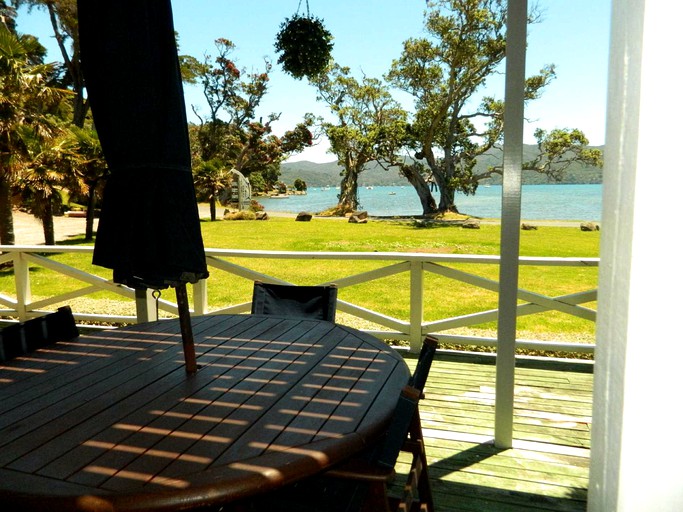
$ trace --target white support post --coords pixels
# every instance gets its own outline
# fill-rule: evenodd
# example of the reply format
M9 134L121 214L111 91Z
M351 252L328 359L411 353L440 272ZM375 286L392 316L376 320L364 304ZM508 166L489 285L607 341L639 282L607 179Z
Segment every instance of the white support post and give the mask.
M154 290L148 289L136 289L135 292L137 323L149 322L158 320L157 306L156 301L152 294Z
M680 255L680 234L675 227L680 210L683 175L674 152L680 143L680 125L683 114L676 56L683 52L683 41L678 36L683 10L682 3L662 0L618 0L613 2L603 191L598 304L588 506L588 512L680 512L683 508L683 479L680 400L683 387L680 292L683 287L683 268Z
M497 357L496 362L495 435L495 445L499 448L512 448L514 402L516 325L519 264L519 250L521 207L521 173L523 158L524 102L526 46L527 0L509 0L508 7L506 53L506 73L504 127L503 188L501 230L501 253Z
M206 279L202 279L193 284L193 309L194 307L193 315L206 315L208 312L208 288Z
M414 261L410 263L410 328L409 336L410 346L410 352L419 352L422 344L422 329L424 302L424 279L423 262L419 261Z
M13 261L16 291L17 295L17 312L19 321L24 321L28 319L27 310L27 305L32 302L29 271L29 266L23 252L18 252L14 254Z

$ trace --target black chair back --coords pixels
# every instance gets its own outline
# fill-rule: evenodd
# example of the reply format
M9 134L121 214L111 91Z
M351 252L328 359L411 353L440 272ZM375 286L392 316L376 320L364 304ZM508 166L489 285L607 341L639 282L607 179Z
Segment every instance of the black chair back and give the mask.
M67 341L78 336L79 334L70 306L61 306L56 312L5 327L0 332L0 361L6 361L55 343L59 341Z
M409 380L409 385L417 389L423 394L424 389L438 345L438 339L432 336L426 336L423 342L416 366L415 370Z
M375 462L378 466L393 469L403 446L407 438L414 420L415 415L418 409L418 403L420 399L420 391L413 387L407 385L402 390L397 403L391 422L389 426Z
M256 314L275 315L326 320L334 323L336 316L337 287L333 285L323 286L301 286L264 283L258 281L254 283L251 313Z

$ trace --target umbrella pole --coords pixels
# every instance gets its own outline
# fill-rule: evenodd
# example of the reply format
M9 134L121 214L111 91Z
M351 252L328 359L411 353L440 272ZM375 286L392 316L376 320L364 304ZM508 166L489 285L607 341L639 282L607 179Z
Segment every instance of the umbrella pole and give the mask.
M193 374L197 372L197 367L194 342L191 323L186 285L184 283L175 287L179 316L186 369L186 373Z

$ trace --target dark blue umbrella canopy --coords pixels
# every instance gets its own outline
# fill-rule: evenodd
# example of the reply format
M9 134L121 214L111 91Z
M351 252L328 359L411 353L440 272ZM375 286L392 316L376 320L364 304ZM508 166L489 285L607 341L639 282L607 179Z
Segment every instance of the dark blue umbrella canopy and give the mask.
M113 269L114 281L139 289L174 287L208 277L191 169L191 159L185 107L170 0L78 0L79 35L83 72L94 121L111 174L106 182L93 259L94 264Z

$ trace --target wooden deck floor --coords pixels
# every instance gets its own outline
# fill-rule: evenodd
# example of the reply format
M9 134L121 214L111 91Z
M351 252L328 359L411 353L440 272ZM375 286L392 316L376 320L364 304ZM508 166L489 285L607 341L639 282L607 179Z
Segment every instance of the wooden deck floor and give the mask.
M498 512L525 511L585 511L588 477L593 375L592 364L582 362L565 364L525 359L517 363L513 449L500 450L493 447L494 414L495 360L490 356L475 356L439 353L433 365L420 407L431 479L437 512L484 511ZM414 365L414 357L406 355L407 364Z

